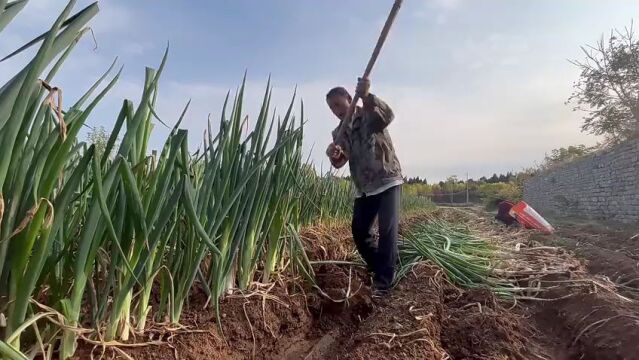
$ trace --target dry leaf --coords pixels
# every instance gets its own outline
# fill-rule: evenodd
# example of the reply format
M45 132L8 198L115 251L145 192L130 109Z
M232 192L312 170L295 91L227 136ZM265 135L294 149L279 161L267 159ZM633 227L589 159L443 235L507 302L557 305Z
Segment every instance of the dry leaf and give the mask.
M35 214L38 210L40 205L40 202L36 203L31 209L29 209L25 217L20 223L16 229L11 233L10 238L16 235L25 229L32 220L34 218Z

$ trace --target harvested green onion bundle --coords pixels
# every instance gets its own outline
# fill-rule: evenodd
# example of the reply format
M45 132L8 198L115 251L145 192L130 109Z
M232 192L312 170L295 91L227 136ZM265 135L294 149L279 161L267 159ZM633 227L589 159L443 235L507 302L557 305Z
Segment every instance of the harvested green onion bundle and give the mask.
M493 275L494 263L493 255L497 250L493 245L472 235L468 229L463 226L454 224L441 220L432 220L416 225L404 235L400 247L399 255L400 259L400 269L397 275L396 282L402 279L411 269L415 264L425 261L430 261L442 269L454 284L469 288L486 288L507 296L512 295L513 285Z

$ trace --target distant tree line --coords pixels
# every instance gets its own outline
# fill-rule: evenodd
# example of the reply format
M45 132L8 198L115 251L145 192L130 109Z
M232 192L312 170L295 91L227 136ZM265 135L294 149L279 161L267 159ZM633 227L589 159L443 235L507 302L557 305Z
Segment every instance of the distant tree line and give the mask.
M514 182L518 175L510 171L505 174L499 174L494 173L491 177L482 176L477 180L470 178L468 182L474 184L482 184L486 183L490 184ZM427 178L415 177L404 177L404 183L409 185L416 184L421 184L428 185ZM465 184L466 182L465 180L457 178L456 176L451 176L444 181L440 181L437 183L440 187L444 187L448 184L452 183L459 184Z

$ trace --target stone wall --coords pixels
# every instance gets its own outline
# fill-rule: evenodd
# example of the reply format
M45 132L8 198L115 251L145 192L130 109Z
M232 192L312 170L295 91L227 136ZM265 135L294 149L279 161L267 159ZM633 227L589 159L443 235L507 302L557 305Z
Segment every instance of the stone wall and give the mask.
M585 157L557 168L546 171L531 178L524 185L524 199L542 215L561 217L580 217L588 219L609 220L627 223L639 222L639 141L634 140L617 146L611 149Z

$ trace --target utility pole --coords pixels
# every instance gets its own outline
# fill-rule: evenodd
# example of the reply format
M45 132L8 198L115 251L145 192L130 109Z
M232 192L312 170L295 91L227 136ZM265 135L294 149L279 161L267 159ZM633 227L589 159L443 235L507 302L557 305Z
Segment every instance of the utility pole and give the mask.
M470 203L469 202L469 178L468 173L467 171L466 182L466 204Z
M450 194L450 201L451 205L454 204L454 181L451 179L449 182L450 186L449 190Z

